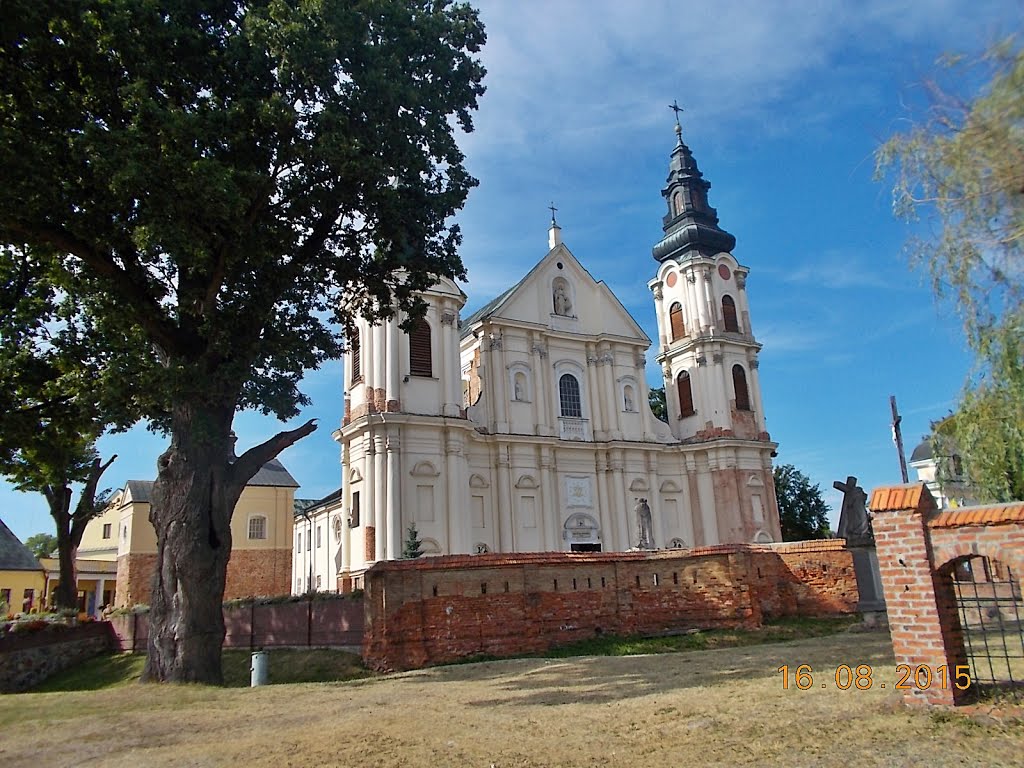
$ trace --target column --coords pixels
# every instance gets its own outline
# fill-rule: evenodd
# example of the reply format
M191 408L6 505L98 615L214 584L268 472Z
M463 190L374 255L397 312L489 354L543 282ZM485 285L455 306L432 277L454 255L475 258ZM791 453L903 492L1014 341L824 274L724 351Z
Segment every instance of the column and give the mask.
M609 344L600 356L599 361L600 368L598 372L602 389L602 399L608 406L609 411L607 428L611 433L609 437L613 439L622 439L622 413L623 403L617 389L614 378L614 354ZM639 408L639 403L634 402L634 407ZM638 392L634 391L634 397L639 397Z
M624 461L622 451L617 449L609 453L612 473L612 488L610 512L615 520L620 550L625 550L631 546L629 514L630 508L626 501L625 487L623 474L624 468Z
M342 518L341 550L342 554L341 571L347 573L351 570L352 558L351 544L352 540L352 530L348 523L352 507L352 494L353 490L350 484L351 451L349 442L345 440L342 444L342 487L343 491L341 508L339 512Z
M386 329L386 399L385 410L390 410L387 403L393 403L391 407L397 410L401 410L401 402L400 381L401 377L399 351L400 338L399 340L398 315L387 322Z
M608 477L609 467L608 456L606 452L598 452L595 457L595 470L597 487L596 491L598 511L598 517L601 527L601 537L602 551L613 551L617 548L616 533L611 512Z
M508 434L506 380L507 372L504 367L502 355L502 349L503 345L501 335L497 333L491 333L485 341L487 362L487 377L492 381L492 406L496 432Z
M747 275L739 270L733 272L737 287L737 308L740 318L740 330L746 334L752 335L752 329L750 321L750 316L748 296L745 290L745 286Z
M96 617L100 617L103 615L99 608L104 604L103 595L104 595L106 579L102 576L97 578L96 595L96 599L95 603L96 609ZM42 598L46 598L45 591Z
M445 436L447 518L449 547L451 554L467 554L471 552L470 525L467 505L468 501L468 474L466 470L463 435L456 430L449 429Z
M702 285L697 285L697 281L700 276L696 270L691 270L687 275L687 280L690 284L691 288L687 291L690 296L696 310L701 333L707 332L710 324L707 312L707 303L703 300L702 293Z
M767 431L764 411L761 396L761 392L759 380L759 360L755 355L749 361L749 376L748 387L751 397L753 410L754 409L756 422L761 432Z
M506 552L515 552L513 532L515 513L510 492L511 483L509 462L507 446L500 444L496 446L497 488L498 495L496 507L500 516L497 543L499 551Z
M386 330L384 324L379 324L372 326L372 333L375 337L374 346L374 355L369 361L374 371L374 401L377 411L386 411L386 389L387 385L386 370L387 347L386 340Z
M669 334L667 328L668 318L664 310L662 282L658 280L651 288L655 303L657 323L658 321L659 340L661 349L666 349L669 342Z
M375 409L374 387L378 386L375 377L376 368L374 363L375 357L379 354L374 326L366 325L363 337L363 347L361 351L361 364L363 380L364 401L367 413L373 413Z
M397 559L401 557L403 549L403 538L406 527L402 517L401 508L400 439L397 426L387 434L386 451L386 462L387 472L386 497L387 559Z
M712 331L713 333L717 328L718 324L717 313L717 309L714 303L712 288L712 272L710 268L706 268L703 272L703 296L706 303L708 316Z
M386 442L383 435L378 434L373 437L374 452L373 456L374 472L374 494L373 515L375 531L375 559L379 561L387 558L387 516L386 493L387 478L385 465L386 453Z
M606 402L601 396L599 381L596 369L599 362L592 344L586 344L586 385L587 389L586 400L589 406L591 425L590 440L596 440L598 431L606 432L609 428L609 421L606 412L611 404ZM584 411L585 418L589 415Z
M539 450L540 483L544 499L542 506L544 517L542 533L542 550L551 551L559 551L565 548L560 536L561 526L561 501L557 486L557 479L553 473L554 457L551 447L546 445L540 445Z
M443 348L442 353L443 366L440 374L443 396L443 403L442 415L458 418L461 412L461 381L459 359L459 345L457 329L457 310L445 304L441 312L441 324Z

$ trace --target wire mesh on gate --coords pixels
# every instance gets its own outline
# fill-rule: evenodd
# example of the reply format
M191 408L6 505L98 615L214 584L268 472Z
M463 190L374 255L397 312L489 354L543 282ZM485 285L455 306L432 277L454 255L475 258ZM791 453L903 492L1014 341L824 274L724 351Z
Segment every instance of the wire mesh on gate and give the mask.
M979 685L979 692L993 691L1010 694L1016 700L1024 699L1024 609L1019 583L1011 569L998 561L983 557L967 561L954 571L956 597L973 684Z

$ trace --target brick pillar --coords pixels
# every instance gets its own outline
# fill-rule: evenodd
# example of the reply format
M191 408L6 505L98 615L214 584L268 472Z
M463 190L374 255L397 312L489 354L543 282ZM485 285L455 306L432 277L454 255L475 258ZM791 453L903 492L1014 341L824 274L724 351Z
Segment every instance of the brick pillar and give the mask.
M911 687L903 691L905 703L919 705L953 705L963 700L968 691L957 690L955 684L955 667L966 663L950 572L936 573L926 522L937 506L926 487L922 483L875 488L870 503L880 571L896 663L910 666L911 676L904 682ZM931 674L931 686L922 690L915 686L914 673L921 666L927 666ZM946 666L945 687L941 685L940 666Z

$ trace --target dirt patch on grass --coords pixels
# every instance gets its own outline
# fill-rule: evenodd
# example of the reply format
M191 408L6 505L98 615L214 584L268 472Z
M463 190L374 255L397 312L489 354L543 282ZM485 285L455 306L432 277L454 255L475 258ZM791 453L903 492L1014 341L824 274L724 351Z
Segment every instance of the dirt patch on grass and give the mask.
M705 766L886 766L1021 765L1024 730L900 709L892 687L897 680L887 634L840 635L772 645L645 656L510 660L436 668L356 682L273 686L253 690L133 686L86 693L21 694L0 699L3 766L165 766L496 766ZM834 678L837 666L871 665L871 690L838 690ZM810 690L783 689L779 666L812 665L815 684Z

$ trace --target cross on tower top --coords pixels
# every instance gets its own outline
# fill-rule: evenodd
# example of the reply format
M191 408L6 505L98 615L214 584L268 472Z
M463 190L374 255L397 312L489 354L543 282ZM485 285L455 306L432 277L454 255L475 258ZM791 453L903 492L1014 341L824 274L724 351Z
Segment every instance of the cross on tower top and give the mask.
M554 225L555 222L555 213L558 209L554 205L553 200L548 207L551 212L551 220Z
M677 100L674 100L672 104L667 107L675 113L675 118L677 127L680 127L679 113L684 111L684 109L678 105Z

